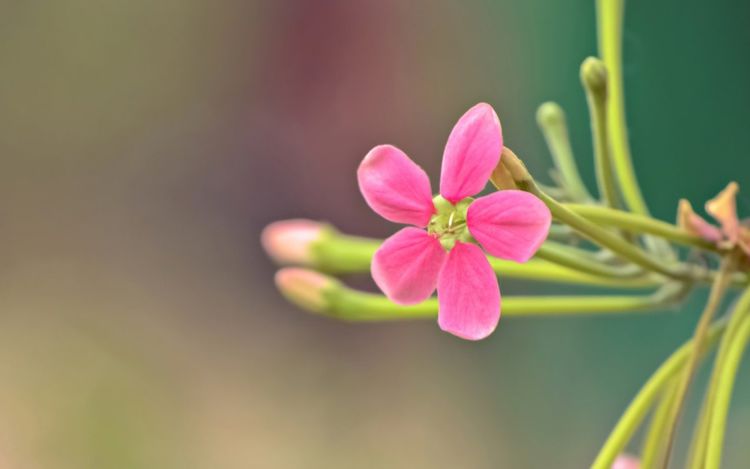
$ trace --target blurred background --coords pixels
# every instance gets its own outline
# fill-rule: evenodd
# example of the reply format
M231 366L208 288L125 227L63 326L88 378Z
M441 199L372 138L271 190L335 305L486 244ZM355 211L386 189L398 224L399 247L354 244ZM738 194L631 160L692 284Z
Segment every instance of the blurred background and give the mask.
M533 118L537 105L556 99L567 111L572 139L586 181L593 182L588 117L578 78L579 62L596 51L593 1L551 2L545 0L421 1L242 1L238 0L0 1L0 468L586 468L625 406L651 372L691 332L703 295L697 292L683 310L629 317L505 319L491 339L471 344L440 332L432 321L381 325L348 325L309 315L284 302L273 287L274 268L259 247L259 231L270 221L296 216L330 221L346 232L383 237L395 229L368 209L357 190L354 172L361 158L374 144L393 143L404 149L433 176L437 176L445 139L458 116L478 101L493 103L503 123L505 140L543 178L551 162ZM679 196L699 206L732 179L750 189L746 151L750 82L748 6L739 0L629 2L625 30L625 76L633 155L645 193L656 216L672 221ZM731 413L725 467L744 467L750 453L750 366L743 367ZM556 292L547 286L505 281L503 294ZM739 203L743 215L750 213L747 195Z

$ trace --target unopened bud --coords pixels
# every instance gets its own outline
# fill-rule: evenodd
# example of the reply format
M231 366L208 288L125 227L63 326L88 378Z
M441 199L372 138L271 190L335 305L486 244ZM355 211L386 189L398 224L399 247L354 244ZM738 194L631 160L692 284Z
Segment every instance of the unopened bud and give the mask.
M639 459L633 456L626 454L620 454L617 458L611 467L611 469L641 469L641 464Z
M270 257L276 262L283 265L295 264L300 265L310 265L314 262L313 255L313 246L323 236L327 229L326 225L308 219L291 219L271 223L264 229L261 235L261 244Z
M537 108L536 119L538 124L541 128L546 129L548 128L566 124L565 114L561 107L556 102L545 102Z
M517 189L518 187L511 174L509 170L505 166L502 162L502 156L501 159L501 163L497 165L493 172L491 176L491 181L496 188L502 190ZM505 154L505 149L504 147L503 154Z
M532 178L522 161L515 155L513 151L506 147L504 147L501 154L500 162L491 176L491 180L494 185L501 189L509 189L521 187L523 183L532 181Z
M331 277L309 269L289 267L280 269L275 276L275 283L280 292L291 302L304 309L315 312L324 312L330 307L330 301L328 294L339 287L339 282L335 279Z
M580 71L581 82L586 90L591 92L600 96L606 96L607 86L607 70L604 62L597 58L593 57L589 57L583 61Z

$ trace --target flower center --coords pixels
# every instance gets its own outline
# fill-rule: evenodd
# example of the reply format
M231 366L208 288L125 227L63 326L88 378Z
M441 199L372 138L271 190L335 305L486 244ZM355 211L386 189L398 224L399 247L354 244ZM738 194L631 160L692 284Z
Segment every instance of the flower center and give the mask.
M447 251L451 250L457 241L467 242L472 239L467 227L466 220L466 213L469 205L473 202L473 198L467 198L463 199L454 205L438 194L433 200L436 212L432 217L427 227L428 233L436 236Z

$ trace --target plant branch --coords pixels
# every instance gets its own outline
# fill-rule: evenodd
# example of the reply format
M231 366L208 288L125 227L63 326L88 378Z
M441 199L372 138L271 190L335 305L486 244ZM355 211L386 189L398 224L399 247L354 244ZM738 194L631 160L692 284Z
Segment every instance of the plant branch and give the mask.
M689 388L699 363L710 323L719 307L726 291L731 282L731 276L736 264L736 258L734 254L726 256L722 261L722 265L712 286L707 303L696 327L693 337L694 347L687 364L680 376L671 407L664 436L665 450L659 466L664 469L668 468L677 428Z
M627 408L608 437L592 465L592 469L610 469L616 457L624 451L625 447L641 423L654 402L669 383L685 365L694 350L694 341L690 340L673 353L654 373L642 387ZM725 329L726 323L718 320L709 330L703 348L703 352L718 339Z

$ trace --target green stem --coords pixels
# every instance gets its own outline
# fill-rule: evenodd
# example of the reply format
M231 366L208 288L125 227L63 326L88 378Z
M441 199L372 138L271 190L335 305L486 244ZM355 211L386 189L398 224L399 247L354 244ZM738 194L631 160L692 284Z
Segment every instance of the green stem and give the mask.
M581 272L540 259L533 259L523 264L499 259L492 257L487 258L497 275L512 278L535 281L539 281L602 287L612 287L622 289L638 289L658 286L664 284L661 279L650 276L628 278L608 277Z
M664 449L664 442L662 436L665 430L668 420L669 412L672 405L677 383L676 379L672 379L663 392L659 403L653 413L647 434L644 440L644 444L641 459L641 469L651 469L656 460L662 457Z
M715 244L704 239L693 235L674 225L650 217L601 206L578 204L563 204L570 210L592 222L623 229L631 232L652 234L683 245L716 252L721 251Z
M578 271L539 259L533 259L523 264L491 257L487 257L495 273L502 276L527 280L564 283L569 284L625 288L640 288L657 286L664 282L648 277L638 278L626 278L620 279L600 276ZM312 267L330 273L343 274L369 271L372 256L383 240L343 235L330 228L328 233L312 246L314 261Z
M630 211L648 216L649 211L640 189L632 162L626 123L624 96L624 87L622 69L622 33L624 14L624 0L597 0L597 22L599 55L604 62L608 73L608 91L607 124L612 162L614 164L615 174L624 203ZM675 253L668 244L660 240L647 236L644 239L649 250L668 260L675 259Z
M750 338L750 317L746 316L736 333L728 347L725 363L722 369L717 388L715 401L712 407L706 452L706 469L719 469L720 465L728 412L735 380L742 356Z
M660 308L679 300L685 291L670 284L652 294L643 296L549 296L545 297L529 296L511 296L502 298L502 313L504 317L530 316L579 315L647 311ZM361 322L432 318L437 317L439 304L435 297L419 304L407 306L395 304L382 295L363 292L339 284L334 288L330 288L325 292L326 304L322 314L343 320Z
M624 94L622 71L622 30L624 11L624 0L597 0L597 9L599 53L603 60L607 70L609 88L607 114L607 122L611 144L612 160L614 164L619 187L622 192L624 201L631 211L644 215L648 215L649 211L640 190L631 159L625 115Z
M631 438L656 399L668 384L684 366L693 352L694 344L692 340L684 344L667 359L655 372L643 386L627 408L604 444L591 467L595 469L609 469L617 456L624 451L625 447ZM725 321L718 321L709 331L707 335L704 350L716 341L725 328Z
M590 57L584 61L581 67L581 79L586 95L590 116L596 179L600 195L606 206L615 207L619 205L616 185L613 172L612 164L609 154L609 145L607 123L607 73L606 68L600 60Z
M555 218L564 223L601 246L607 248L621 257L649 270L671 278L683 280L696 280L697 273L679 264L672 263L668 264L652 255L648 254L636 246L627 242L618 236L602 228L570 210L540 190L530 177L525 180L515 180L519 187L532 193L541 199L547 206Z
M725 293L731 282L731 276L736 264L736 259L733 254L723 258L720 270L712 286L707 303L696 327L693 337L694 349L685 368L680 376L670 412L666 429L664 433L665 449L660 466L665 469L668 467L677 428L689 388L698 366L704 346L704 342L707 335L709 326L720 305Z
M586 202L593 200L581 178L574 157L569 138L565 115L561 107L553 102L548 102L541 105L537 111L537 122L546 142L560 176L560 183L565 189L571 200Z
M606 264L595 258L591 252L548 241L539 248L534 257L555 263L559 265L590 274L607 277L622 278L633 277L644 274L640 267L630 264L623 266L614 266Z
M740 326L750 310L750 289L746 289L731 312L726 332L722 338L717 352L707 390L695 428L690 448L687 467L694 469L703 469L705 460L705 453L708 436L711 413L715 400L721 374L726 365L727 352L732 340Z

